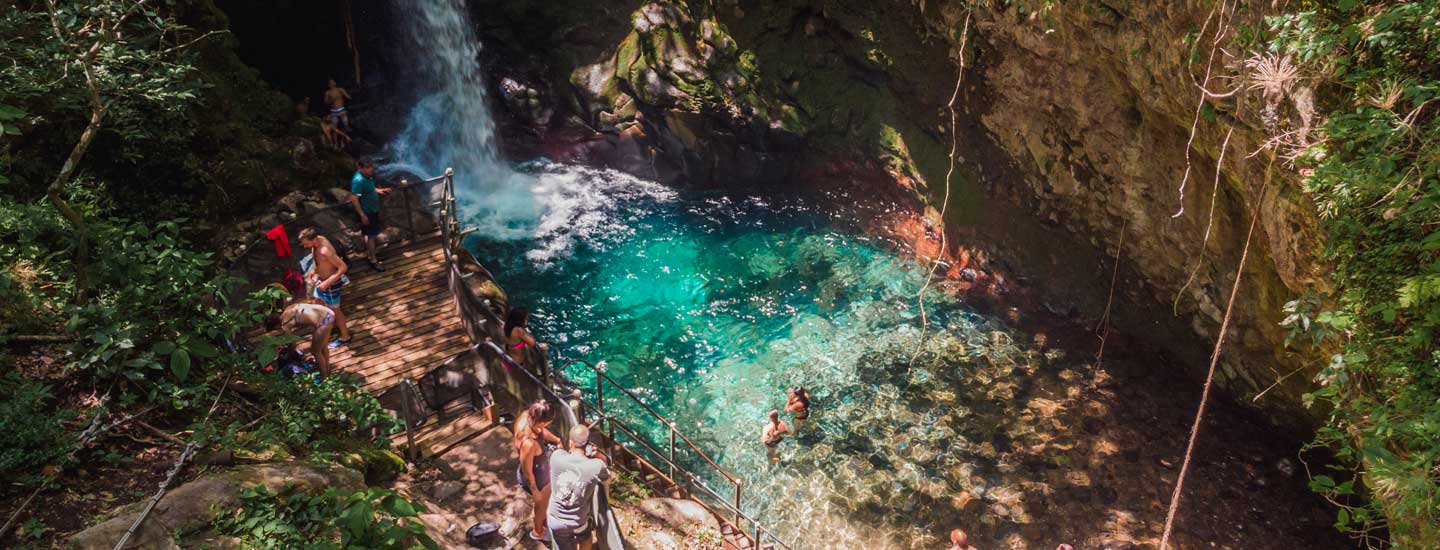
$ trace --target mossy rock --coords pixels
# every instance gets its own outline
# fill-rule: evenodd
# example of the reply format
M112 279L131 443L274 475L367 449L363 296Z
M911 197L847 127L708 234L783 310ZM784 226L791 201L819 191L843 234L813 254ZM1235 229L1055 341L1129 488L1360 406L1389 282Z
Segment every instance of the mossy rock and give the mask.
M341 455L338 461L343 465L363 473L366 485L381 485L389 483L406 470L405 460L392 451L372 448L361 448L351 452Z

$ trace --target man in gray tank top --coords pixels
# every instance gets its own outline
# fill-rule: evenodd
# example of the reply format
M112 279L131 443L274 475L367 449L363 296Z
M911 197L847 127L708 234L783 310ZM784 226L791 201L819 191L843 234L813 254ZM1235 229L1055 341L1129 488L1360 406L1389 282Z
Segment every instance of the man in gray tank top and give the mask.
M610 479L611 475L604 457L589 444L589 429L583 424L570 429L568 449L553 451L550 460L550 482L552 492L547 511L547 523L556 546L561 550L591 550L593 546L592 512L594 499L600 484Z

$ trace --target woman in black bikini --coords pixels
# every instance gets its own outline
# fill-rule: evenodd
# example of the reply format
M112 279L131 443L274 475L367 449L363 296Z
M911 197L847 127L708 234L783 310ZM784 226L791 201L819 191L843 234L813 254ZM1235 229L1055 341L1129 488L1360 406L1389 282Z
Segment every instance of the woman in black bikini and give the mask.
M547 429L555 417L555 412L545 400L537 400L518 416L514 429L515 444L519 457L517 476L521 486L531 497L533 504L533 527L529 537L538 541L546 541L548 536L545 521L550 494L549 456L550 452L547 442L559 446L561 440Z
M795 386L789 389L785 411L793 414L793 418L797 423L801 421L807 420L810 412L810 398L807 390L800 386Z

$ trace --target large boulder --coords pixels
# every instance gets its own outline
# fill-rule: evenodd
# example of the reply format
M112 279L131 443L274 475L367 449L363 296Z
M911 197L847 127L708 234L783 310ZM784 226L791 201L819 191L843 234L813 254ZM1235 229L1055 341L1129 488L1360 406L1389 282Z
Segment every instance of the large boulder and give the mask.
M234 509L241 505L240 494L244 488L262 483L270 491L277 492L290 485L306 493L318 493L330 487L358 490L364 487L362 474L349 468L300 462L285 462L244 466L205 476L186 483L168 492L158 503L130 540L126 548L175 549L187 547L177 544L175 534L186 535L205 531L220 513ZM82 531L71 538L72 547L82 550L108 550L114 547L145 507L147 499L120 508L113 518Z
M626 540L636 548L649 548L659 550L677 550L695 548L720 548L721 524L709 510L692 500L654 497L628 502L612 502Z

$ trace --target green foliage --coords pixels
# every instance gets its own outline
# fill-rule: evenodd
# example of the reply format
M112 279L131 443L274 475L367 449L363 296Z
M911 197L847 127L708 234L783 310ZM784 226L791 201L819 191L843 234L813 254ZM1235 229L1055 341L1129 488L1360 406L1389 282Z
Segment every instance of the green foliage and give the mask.
M20 379L18 374L10 373L0 378L0 394L6 397L0 401L0 433L5 434L6 444L0 447L0 473L7 479L24 479L35 474L41 466L58 463L69 451L64 423L75 416L73 410L55 410L53 393L45 383Z
M609 487L609 495L617 502L624 502L642 500L653 496L653 491L639 478L637 474L628 470L618 470L612 470L614 476Z
M299 451L331 451L342 450L344 440L359 433L374 433L368 443L379 448L387 448L389 443L388 435L397 432L401 424L383 408L375 397L363 389L359 381L351 377L340 375L330 377L318 383L299 379L288 381L271 376L265 388L272 412L253 432L244 436L243 441L266 444L281 443Z
M419 548L434 549L439 548L415 519L424 508L388 489L370 488L352 493L331 489L313 497L288 487L277 494L269 491L263 484L244 489L241 495L242 506L234 515L221 517L215 523L216 532L241 538L243 549L293 549L322 550L346 548L384 550L395 550Z
M10 61L0 67L0 102L16 110L46 114L35 121L36 142L60 142L46 151L65 154L89 118L95 100L105 105L106 155L133 165L158 152L181 150L194 130L184 117L196 97L199 83L193 79L193 56L184 46L198 34L169 16L130 0L72 0L57 2L53 18L44 2L31 2L8 9L0 20L0 57ZM18 167L21 182L44 183L54 176L55 158L47 155ZM94 84L99 97L92 97L89 82Z
M231 367L247 364L241 356L222 353L217 344L258 320L255 314L227 307L215 300L230 290L236 281L226 276L213 274L211 254L190 251L179 234L181 220L149 226L118 221L94 227L95 241L105 244L91 265L97 294L92 300L67 308L66 331L78 335L79 343L73 367L104 379L119 377L135 381L169 380L182 383L189 380L192 368L206 362L230 363Z
M1317 139L1304 150L1297 162L1312 170L1304 185L1319 208L1337 292L1328 305L1334 311L1320 313L1320 300L1305 297L1287 306L1287 324L1305 334L1318 325L1324 330L1309 336L1317 344L1331 334L1342 348L1317 377L1319 388L1306 399L1333 407L1330 423L1319 431L1316 443L1336 449L1338 476L1315 475L1311 487L1344 505L1336 521L1341 528L1367 532L1384 524L1397 548L1440 548L1440 359L1436 336L1440 329L1440 201L1440 31L1440 1L1365 3L1344 1L1305 3L1304 11L1269 18L1271 51L1297 59L1324 79L1317 105L1327 116ZM1366 492L1345 478L1362 471ZM1348 497L1359 494L1370 497L1364 504Z

